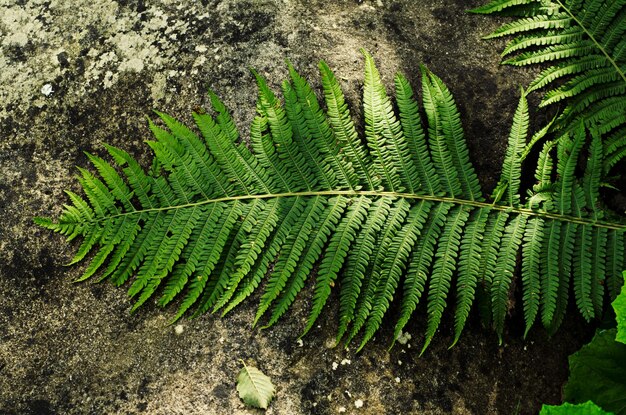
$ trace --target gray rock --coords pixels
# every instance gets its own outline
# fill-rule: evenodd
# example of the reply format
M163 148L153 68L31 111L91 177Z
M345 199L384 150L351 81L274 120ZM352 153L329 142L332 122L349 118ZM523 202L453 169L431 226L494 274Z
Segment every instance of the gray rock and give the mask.
M567 374L566 356L578 347L586 334L571 324L549 342L542 330L535 330L526 343L521 339L519 314L514 318L504 347L497 347L494 335L472 320L460 344L448 352L452 325L446 321L425 357L416 358L426 321L418 317L409 329L413 340L386 351L390 333L384 333L360 354L330 347L336 326L332 308L300 348L295 339L307 316L310 288L300 297L290 315L269 331L251 330L255 298L224 319L209 315L184 323L181 329L167 324L175 308L159 309L151 303L132 316L125 291L106 284L72 284L82 267L63 267L77 246L33 225L33 216L59 216L66 188L78 191L73 165L87 166L85 151L103 155L103 142L128 150L147 166L151 157L143 141L151 137L144 118L157 108L189 122L192 109L206 104L205 87L212 87L230 107L244 136L254 113L255 86L248 67L257 68L276 90L286 75L285 57L319 86L316 64L323 57L340 77L353 108L359 108L363 66L359 48L364 47L374 54L385 81L390 85L396 70L417 81L419 63L425 63L446 81L456 96L465 123L471 154L486 189L494 187L520 85L527 84L532 73L498 66L498 45L479 40L498 25L498 20L463 13L482 1L404 0L393 1L271 0L114 0L5 0L0 2L0 327L0 414L238 414L261 413L244 407L236 395L235 380L242 359L271 375L278 392L267 414L333 414L343 407L350 413L485 414L535 413L541 402L556 403L560 398L560 387ZM352 361L333 370L333 362Z

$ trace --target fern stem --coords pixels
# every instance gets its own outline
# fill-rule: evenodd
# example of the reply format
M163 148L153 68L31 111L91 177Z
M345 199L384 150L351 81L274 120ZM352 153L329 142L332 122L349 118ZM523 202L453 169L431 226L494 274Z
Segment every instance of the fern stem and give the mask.
M291 192L271 194L257 194L225 197L204 200L192 203L133 211L102 217L85 223L99 222L129 215L151 212L156 212L205 205L213 203L278 198L317 196L335 196L358 197L364 196L375 197L403 198L407 199L429 201L443 203L452 203L458 205L479 208L487 208L491 210L524 215L531 217L538 217L546 219L552 219L569 222L575 224L585 225L621 231L626 231L626 224L613 223L561 214L504 205L500 205L479 201L429 195L420 195L397 192L362 190L327 190L323 191L313 191Z
M566 7L562 0L555 0L561 7L571 18L580 27L596 46L603 54L608 61L612 64L616 71L621 77L626 84L626 75L620 68L616 62L607 52L602 46L575 15Z

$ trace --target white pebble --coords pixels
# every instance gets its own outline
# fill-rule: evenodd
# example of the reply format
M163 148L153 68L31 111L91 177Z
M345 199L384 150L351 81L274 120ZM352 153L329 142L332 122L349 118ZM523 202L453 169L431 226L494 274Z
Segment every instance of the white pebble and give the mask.
M332 369L335 370L338 368L339 364L337 362L333 362L332 365Z
M364 403L363 401L359 399L354 402L354 404L356 408L360 408L363 407Z
M181 335L183 333L184 329L183 325L181 324L177 325L176 325L174 330L176 335Z
M344 413L348 410L344 407L340 407L339 409L338 407L338 412L340 413Z
M396 383L400 383L401 381L402 380L398 377L395 378Z
M343 359L341 362L341 365L345 365L349 364L347 365L351 364L351 360L347 359Z
M50 96L53 92L53 88L51 84L46 84L41 88L40 92L47 97L48 96Z
M411 337L410 333L404 333L401 331L398 335L396 339L400 344L405 345L406 345L411 338Z

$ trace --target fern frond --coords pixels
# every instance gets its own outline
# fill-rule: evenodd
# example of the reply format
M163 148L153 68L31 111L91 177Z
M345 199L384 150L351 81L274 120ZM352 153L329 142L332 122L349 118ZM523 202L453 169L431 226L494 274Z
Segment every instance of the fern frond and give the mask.
M570 283L574 258L576 242L577 229L579 225L571 223L562 223L559 240L558 254L554 257L557 262L557 276L558 286L556 296L555 307L551 322L547 327L553 334L560 326L566 313L567 307L569 301Z
M604 289L606 277L605 273L606 251L606 245L608 241L606 229L593 229L592 239L590 253L591 251L591 270L592 280L590 285L591 291L591 295L594 311L594 315L598 316L602 314L605 289Z
M562 102L566 103L553 129L564 131L578 128L581 119L590 129L603 120L614 118L610 123L604 122L604 134L626 125L626 118L623 114L626 107L626 41L624 37L626 30L626 2L622 0L613 1L603 0L586 0L576 1L557 0L548 2L528 2L549 5L531 10L530 16L507 23L485 38L508 36L513 37L502 54L512 56L503 63L518 65L533 65L541 63L550 64L535 79L529 87L529 92L543 88L547 89L541 105L546 106ZM506 14L507 8L516 6L516 2L496 1L477 9L484 14Z
M178 264L171 274L159 302L159 306L164 306L171 302L184 288L187 284L191 275L195 272L201 262L204 249L211 246L209 241L212 231L216 226L223 212L225 205L216 203L209 207L202 215L199 220L202 225L194 227L189 243L185 247L181 255L185 260L184 264Z
M363 103L366 137L376 172L382 178L384 186L394 192L400 192L404 189L403 182L411 184L415 177L408 178L409 172L405 159L408 149L401 147L403 138L397 136L400 132L399 126L393 114L392 108L377 70L372 57L363 50L365 57L366 65L363 98ZM405 176L402 181L398 172L403 172ZM413 171L411 176L416 176L416 172L413 167Z
M403 132L407 140L411 159L411 163L415 164L419 178L419 187L429 194L434 195L441 194L441 186L429 153L422 125L417 102L415 101L413 89L405 77L400 74L395 77L396 97L399 114Z
M428 143L434 165L444 192L451 197L460 197L462 192L461 185L456 168L453 163L451 152L443 132L441 116L438 110L438 102L434 93L426 67L421 67L423 104L428 120L428 132L429 138Z
M590 147L582 185L584 190L587 210L588 209L595 212L598 207L596 205L599 197L600 183L602 176L602 170L603 148L599 136L593 135Z
M574 261L574 275L571 276L574 278L574 293L576 296L576 303L583 316L587 321L591 320L594 316L593 300L591 298L591 284L592 280L591 257L591 230L586 226L581 226L578 230L576 237L576 244L574 250L575 254Z
M262 320L269 327L289 310L318 263L311 308L304 332L311 330L335 288L339 291L338 342L345 338L349 342L362 332L359 350L376 335L397 296L399 303L394 338L405 328L425 294L426 320L423 353L438 331L453 288L456 301L453 344L457 342L475 303L486 310L501 341L517 262L521 254L521 288L527 332L540 314L543 325L554 331L565 315L572 285L578 309L587 320L603 313L604 287L614 297L622 283L625 224L604 221L612 215L602 209L599 192L608 157L615 160L625 146L620 136L600 143L599 129L592 129L590 144L585 148L588 132L581 124L544 146L535 169L536 184L522 198L522 162L548 129L540 130L527 145L528 109L523 95L516 111L501 181L493 199L486 202L470 159L458 111L450 91L437 76L422 67L422 100L419 104L407 79L400 75L395 78L396 103L388 96L372 57L365 52L364 137L359 136L336 78L325 63L320 64L326 109L322 109L311 85L288 63L290 79L283 84L284 105L256 72L259 95L256 114L250 128L250 149L240 138L230 113L215 94L209 91L212 112L193 114L198 133L166 114L157 113L163 125L148 124L156 139L147 143L154 153L152 168L146 173L127 152L107 146L114 163L88 153L95 170L78 169L84 197L71 192L58 222L38 217L36 223L72 239L83 238L71 263L91 258L78 280L99 276L119 286L128 282L133 311L155 297L160 307L179 300L175 321L193 308L195 316L211 310L226 314L257 290L262 290L254 324ZM512 11L535 7L535 3L496 1L497 6ZM420 103L429 123L422 127ZM619 120L619 113L607 121Z
M608 290L610 299L613 300L618 296L624 280L620 272L624 269L624 250L625 246L624 241L624 233L618 231L610 230L608 232L606 263L606 283Z
M281 250L281 255L275 266L274 272L270 277L266 288L260 302L254 322L255 325L280 294L284 292L284 289L290 277L294 272L315 226L325 208L325 200L319 196L314 196L312 200L308 202L301 216L294 222L286 241Z
M257 163L255 159L245 146L238 145L232 140L237 138L233 133L228 131L230 119L221 120L222 127L208 114L194 114L194 118L197 126L202 133L209 149L229 178L231 182L237 183L238 187L246 194L250 194L256 191L255 189L265 192L269 192L272 186L271 181L266 170Z
M314 188L316 183L316 177L311 174L310 169L301 151L293 140L293 131L290 123L287 118L286 113L281 103L267 85L266 80L254 71L259 91L259 99L257 105L257 110L261 116L267 120L267 125L269 128L270 136L281 163L292 176L288 189L295 190L305 189L310 190Z
M312 269L314 264L321 255L323 247L327 240L329 235L336 225L342 215L347 203L347 199L343 197L338 197L330 200L328 204L321 213L318 222L310 237L311 242L307 243L300 258L296 267L289 277L287 285L273 310L271 318L265 327L268 327L276 323L281 316L286 312L298 293L303 287L305 281Z
M173 321L178 320L190 307L194 306L203 294L209 282L210 277L218 262L222 251L225 247L230 235L239 217L243 212L242 206L238 201L226 208L218 211L214 219L211 215L210 220L215 221L214 227L210 227L211 232L203 233L201 237L206 238L206 242L202 241L203 245L197 244L198 251L194 257L197 257L197 263L193 270L188 271L194 277L189 280L186 294ZM209 284L209 289L213 284Z
M223 309L222 316L230 311L250 295L252 294L262 281L271 265L276 259L290 232L293 225L302 213L306 203L305 199L300 197L292 198L279 199L278 202L280 206L278 224L263 249L262 254L256 262L250 272L244 278L237 288L234 296ZM231 295L228 291L223 296Z
M289 62L289 70L299 104L300 103L310 136L310 140L316 145L325 161L319 163L325 174L329 176L328 180L332 187L355 189L360 188L359 181L354 168L351 162L344 159L341 154L341 148L330 126L326 116L320 107L317 97L308 82L293 67ZM335 186L335 179L340 182Z
M279 215L280 205L277 200L269 200L266 205L259 213L256 219L256 223L252 229L246 241L241 245L233 266L236 271L229 276L225 291L220 296L214 307L214 311L217 311L228 303L232 296L237 290L241 281L251 270L257 259L261 253L266 241L271 235L279 220Z
M284 81L282 85L283 94L285 98L285 109L289 123L292 128L294 142L301 151L306 165L310 168L309 174L314 178L319 188L328 190L336 187L336 179L333 171L322 166L323 161L316 143L310 140L311 135L307 121L304 115L303 108L300 102L293 86L289 81Z
M369 260L375 246L376 234L380 232L390 209L390 200L387 198L380 198L371 205L361 231L357 237L354 248L349 252L343 278L341 282L339 327L336 338L337 343L342 339L354 317L357 306L357 301L361 292Z
M557 305L557 301L559 290L559 276L560 256L561 224L556 221L550 221L548 230L545 234L545 242L541 257L541 268L544 276L541 280L541 316L543 327L549 327L552 321Z

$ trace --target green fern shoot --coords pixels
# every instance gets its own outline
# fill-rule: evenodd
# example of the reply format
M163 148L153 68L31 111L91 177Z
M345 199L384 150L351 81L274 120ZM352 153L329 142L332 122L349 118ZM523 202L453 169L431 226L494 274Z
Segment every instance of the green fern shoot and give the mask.
M289 64L290 78L282 84L283 104L259 74L255 73L259 93L257 112L250 129L249 145L240 138L229 112L215 94L211 93L212 113L194 113L194 130L159 112L160 123L149 123L155 139L148 142L156 160L149 174L124 150L106 146L114 164L88 154L96 172L80 169L79 181L87 199L73 193L58 222L38 217L37 224L82 242L71 264L90 258L80 281L96 275L117 285L128 284L135 309L150 299L163 306L175 301L179 307L174 320L191 310L195 316L207 311L227 313L258 289L262 291L254 324L272 325L288 310L316 267L311 310L304 332L308 332L322 314L334 287L339 291L338 341L359 338L361 348L375 335L395 299L395 335L399 334L422 302L427 314L424 350L435 335L446 307L454 313L454 344L458 340L478 294L486 298L491 306L491 322L501 339L509 308L513 281L520 251L523 305L528 330L538 318L551 331L558 327L567 309L571 286L578 309L587 320L600 316L607 298L618 294L624 262L624 224L609 222L598 198L603 153L597 136L584 152L585 128L563 137L557 145L545 145L536 170L537 183L527 196L521 194L521 160L528 134L528 108L523 95L516 112L498 191L487 201L471 162L453 95L438 77L422 67L421 107L406 77L395 77L395 104L388 96L371 56L365 52L365 80L363 89L364 135L358 132L337 79L326 63L320 62L324 107L307 81ZM576 168L582 158L587 160L584 175L578 178ZM427 128L422 127L421 110L427 118Z
M540 106L562 103L562 110L555 126L562 130L571 132L577 128L581 120L591 128L597 128L603 138L605 174L626 155L626 0L495 0L484 6L471 11L475 13L488 14L496 13L520 18L501 27L485 38L512 37L502 53L505 64L520 66L542 64L545 68L529 86L529 91L547 89Z

